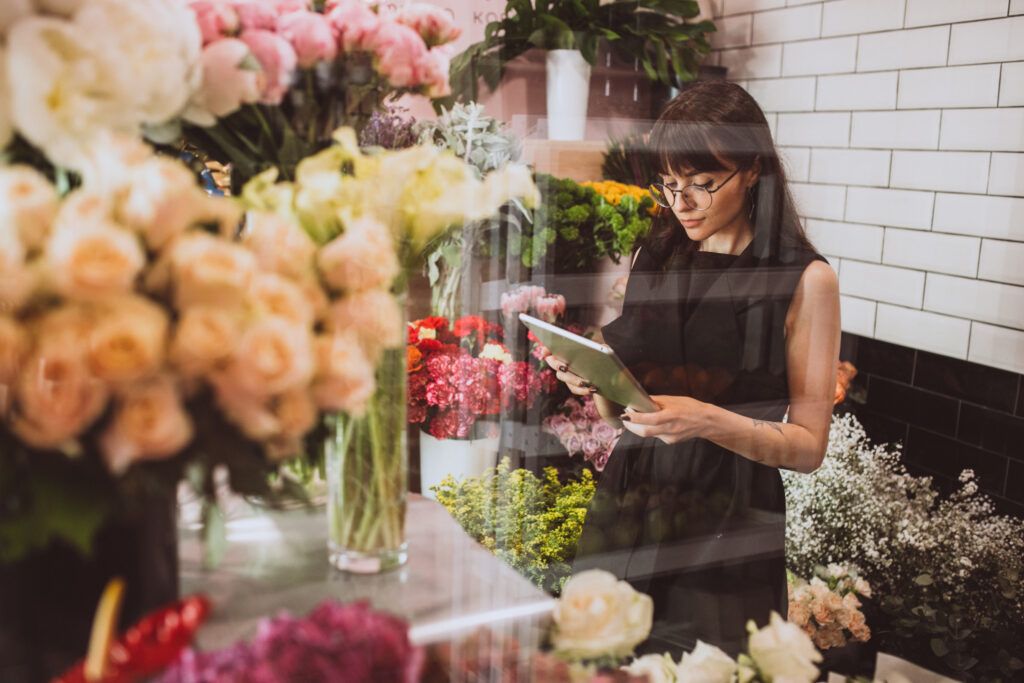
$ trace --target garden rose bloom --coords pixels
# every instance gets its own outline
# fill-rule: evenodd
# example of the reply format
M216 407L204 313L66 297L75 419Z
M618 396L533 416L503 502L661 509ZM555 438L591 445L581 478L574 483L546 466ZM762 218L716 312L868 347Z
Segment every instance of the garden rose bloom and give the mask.
M328 336L318 337L315 341L315 351L317 362L317 368L313 391L316 402L320 409L342 411L355 415L362 414L375 389L374 370L364 354L355 335L349 331Z
M385 226L371 218L363 218L348 223L344 233L321 248L317 256L319 268L326 282L336 290L354 292L377 288L386 288L398 274L399 266L391 236Z
M625 657L650 634L653 616L653 602L650 597L637 592L627 582L617 580L615 576L603 570L588 570L575 575L565 584L561 597L553 612L555 630L552 638L555 650L572 658Z
M203 126L213 126L217 118L226 117L245 105L259 101L263 91L265 76L247 44L236 38L225 38L214 42L204 48L201 57L203 73L202 87L197 91L185 116L187 120Z
M171 346L170 357L176 368L186 377L196 377L223 366L235 352L241 330L241 322L237 313L219 308L203 306L196 306L185 309L178 321Z
M183 408L180 393L172 376L162 375L145 382L130 385L118 394L113 418L110 425L102 435L99 442L103 457L111 471L117 474L123 473L131 464L140 460L160 459L171 457L183 449L192 440L193 430L191 420Z
M260 102L271 105L280 104L291 83L297 64L297 55L288 41L269 30L251 29L243 32L239 37L249 48L262 68L263 76L262 90Z
M95 325L89 335L86 356L89 369L95 377L110 383L135 381L153 374L163 363L166 346L169 320L166 313L162 307L142 297L131 296L113 301L97 316Z
M202 36L203 44L206 45L224 37L235 35L241 27L240 19L235 8L226 2L211 0L194 0L188 4L194 14Z
M25 303L35 285L35 280L32 272L25 262L25 250L12 226L0 223L0 312L17 310Z
M276 435L279 429L279 422L270 409L268 398L250 394L225 373L216 372L208 378L214 388L217 404L231 422L239 428L246 437L258 441L263 441Z
M301 287L289 279L273 273L265 273L256 275L253 281L249 301L257 314L263 316L275 316L303 327L311 327L314 317L314 308Z
M4 417L10 407L14 391L14 385L30 346L28 335L24 328L13 319L4 315L0 315L0 418Z
M284 319L271 317L256 322L244 332L239 342L238 351L227 370L230 380L244 391L258 397L278 394L301 386L310 381L314 371L312 341L309 330Z
M324 15L315 12L303 10L283 15L278 20L277 31L290 42L297 56L298 65L302 68L311 68L320 62L329 62L334 60L337 54L337 45L334 30Z
M790 600L788 611L788 620L802 627L809 623L811 614L808 604L804 601L800 600Z
M428 47L432 47L455 41L462 31L455 24L451 16L442 8L424 3L413 3L402 8L395 17L398 22L411 28L417 32Z
M105 385L90 374L77 347L70 344L47 344L44 349L37 349L23 366L18 382L16 392L17 410L11 421L11 426L16 435L28 445L39 448L55 448L75 437L95 420L102 412L107 404L108 392Z
M256 260L252 253L243 247L217 238L205 233L196 233L183 236L173 247L171 254L176 306L180 309L202 304L236 307L244 301L256 271Z
M307 389L303 388L287 392L275 398L271 403L273 413L278 422L278 433L267 444L267 455L274 460L279 460L301 455L303 447L302 438L315 426L319 413L310 393Z
M682 659L677 668L678 683L731 683L738 664L721 649L698 640L696 646L692 652L684 653Z
M316 246L308 234L293 222L279 215L265 212L248 212L246 216L246 222L240 240L254 255L261 270L275 272L293 278L298 278L309 273L312 267Z
M381 290L370 290L345 297L331 305L327 315L328 330L335 332L353 329L364 352L371 363L375 364L382 350L401 346L404 341L403 313L396 299L388 292Z
M339 47L345 52L366 51L370 50L370 41L382 22L380 18L363 0L341 0L335 3L328 3L329 10L326 16L332 25L337 34Z
M761 672L770 678L791 681L801 681L812 682L817 680L818 670L814 663L822 661L822 656L815 648L811 640L798 625L784 621L777 613L772 612L769 625L758 631L752 632L749 641L749 653ZM747 629L753 629L752 621Z
M374 53L378 72L395 88L418 86L419 65L427 56L427 49L422 39L416 31L404 25L390 21L382 21L376 33L369 38L369 50Z
M57 292L71 299L98 299L129 292L146 261L142 247L136 235L111 223L98 221L57 230L49 239L46 249L48 273Z
M155 156L132 168L126 196L119 206L118 214L125 224L139 232L150 249L159 250L201 218L200 212L209 197L196 185L193 174L182 162Z
M21 243L30 251L42 247L49 233L58 209L58 200L56 191L52 184L38 171L28 166L20 165L0 168L0 222L14 229Z

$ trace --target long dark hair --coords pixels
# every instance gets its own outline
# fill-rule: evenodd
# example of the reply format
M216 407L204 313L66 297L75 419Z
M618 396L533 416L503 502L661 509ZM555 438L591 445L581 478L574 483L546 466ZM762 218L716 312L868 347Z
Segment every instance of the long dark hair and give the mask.
M754 204L754 253L757 258L785 262L788 255L798 250L814 250L798 217L788 183L764 113L752 96L742 86L723 80L708 80L693 82L666 105L651 131L647 152L654 167L682 176L685 168L704 172L726 170L725 162L730 162L742 170L748 170L760 159L760 175L750 198ZM687 235L670 209L660 208L651 230L644 243L658 262L664 264L677 248L693 249L697 246Z

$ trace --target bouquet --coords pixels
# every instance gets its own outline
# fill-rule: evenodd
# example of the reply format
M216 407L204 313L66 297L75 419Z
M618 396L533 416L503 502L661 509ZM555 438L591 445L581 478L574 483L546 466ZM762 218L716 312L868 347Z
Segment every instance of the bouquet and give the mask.
M418 425L438 439L472 439L483 424L495 424L485 420L516 403L532 406L539 394L553 392L557 384L552 371L524 361L514 361L501 342L502 328L475 316L463 316L451 325L442 317L432 317L409 323L407 355L408 390L408 422Z
M858 597L871 597L869 584L858 575L855 569L833 564L826 567L817 567L810 582L791 576L789 584L789 620L802 628L812 639L817 647L822 650L846 645L848 639L863 642L870 638L871 632L860 609L861 603Z
M543 431L556 436L571 456L582 454L584 460L592 464L597 471L603 471L609 457L622 431L613 427L603 420L598 411L592 397L569 397L559 408L556 413L545 418L542 424Z
M458 37L459 30L442 9L426 4L409 4L395 11L361 0L329 0L325 3L306 0L194 0L190 5L202 33L203 83L187 116L186 137L217 160L232 162L236 188L268 166L278 168L285 179L293 179L298 161L329 144L333 131L344 124L360 129L386 100L413 92L434 98L448 95L449 43Z

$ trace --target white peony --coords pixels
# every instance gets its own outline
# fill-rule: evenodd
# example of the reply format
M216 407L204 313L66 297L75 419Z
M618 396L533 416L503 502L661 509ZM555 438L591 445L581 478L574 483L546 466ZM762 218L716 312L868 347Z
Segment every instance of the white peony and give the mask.
M648 596L637 592L627 582L618 580L611 573L601 570L588 570L575 575L566 583L553 615L555 626L553 642L556 651L569 658L582 660L606 657L624 657L630 654L639 643L646 639L651 630L653 617L653 600Z
M730 683L737 670L737 663L722 650L699 640L694 650L684 654L682 659L678 666L677 680L681 683Z
M749 644L749 654L761 672L771 680L785 680L793 683L802 682L812 683L817 680L818 670L814 664L822 661L822 657L807 634L797 625L786 621L776 612L771 613L769 625L757 631L753 621L748 622L748 629L751 633Z
M645 676L648 683L678 683L676 664L668 653L662 655L652 654L645 655L636 659L626 666L621 667L622 670L635 677L641 677Z

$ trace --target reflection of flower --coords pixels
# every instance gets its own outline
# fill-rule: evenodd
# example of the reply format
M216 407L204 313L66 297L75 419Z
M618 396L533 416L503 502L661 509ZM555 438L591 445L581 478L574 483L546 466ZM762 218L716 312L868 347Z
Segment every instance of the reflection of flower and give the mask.
M773 611L768 625L757 631L752 622L748 623L748 629L751 633L749 644L749 653L761 673L769 679L812 682L817 680L818 670L814 663L822 662L822 657L809 637L795 624L787 622Z
M677 683L676 666L670 655L648 654L635 659L628 665L621 667L624 672L636 677L645 677L648 683ZM708 683L712 683L709 679Z
M648 637L652 626L653 602L649 596L639 593L626 582L603 570L588 570L575 575L566 583L553 613L555 625L552 640L556 651L569 658L585 660L608 656L621 657L629 655L638 644Z
M569 397L560 407L556 413L545 418L542 424L542 429L558 438L571 456L581 453L586 461L591 462L598 471L602 471L622 431L614 428L602 419L592 398Z
M731 683L738 664L721 649L698 640L694 651L684 654L677 668L678 683Z

